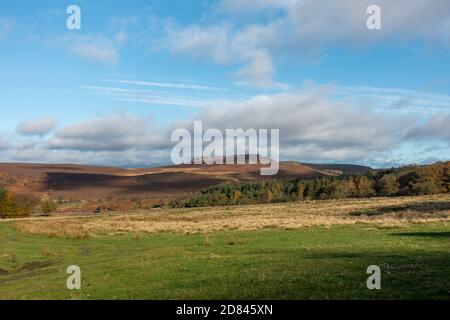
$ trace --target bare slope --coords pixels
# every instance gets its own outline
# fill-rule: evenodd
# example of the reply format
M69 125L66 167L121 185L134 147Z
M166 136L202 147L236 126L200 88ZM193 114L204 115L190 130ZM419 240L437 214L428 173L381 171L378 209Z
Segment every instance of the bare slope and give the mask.
M0 164L0 185L15 193L32 194L39 197L48 196L55 199L61 197L66 199L81 200L103 199L109 197L128 197L158 199L169 198L183 195L216 184L227 181L250 181L260 179L310 177L329 175L336 175L346 172L353 172L354 166L344 166L328 168L324 165L316 167L295 162L281 162L278 175L273 177L260 177L260 165L186 165L152 168L132 169L78 165L11 164ZM371 169L364 166L366 171Z

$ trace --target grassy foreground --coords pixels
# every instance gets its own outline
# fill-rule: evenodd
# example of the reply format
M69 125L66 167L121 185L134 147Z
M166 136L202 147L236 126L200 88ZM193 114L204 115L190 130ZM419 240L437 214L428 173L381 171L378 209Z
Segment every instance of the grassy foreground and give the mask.
M388 228L364 224L341 225L329 227L314 226L295 230L266 229L250 231L222 231L210 234L189 235L176 233L99 235L84 239L50 237L19 232L13 226L13 222L2 222L0 226L0 299L308 299L312 298L325 299L387 298L392 299L450 299L450 222L435 222ZM82 271L82 291L70 291L66 289L66 268L70 265L79 265ZM366 288L366 267L374 264L380 266L382 271L382 290L371 291Z

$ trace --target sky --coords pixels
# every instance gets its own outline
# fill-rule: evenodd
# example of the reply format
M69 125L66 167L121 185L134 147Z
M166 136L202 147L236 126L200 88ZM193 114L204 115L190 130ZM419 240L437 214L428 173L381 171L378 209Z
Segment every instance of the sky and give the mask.
M19 0L0 2L0 162L75 163L132 167L168 164L173 146L170 135L176 128L191 128L194 120L202 120L205 128L229 129L280 129L280 159L305 162L352 163L381 167L450 160L450 2L446 0L360 0L213 0L135 0L123 1L107 0L81 1ZM369 30L367 7L376 4L381 10L381 29ZM70 15L66 11L71 4L81 9L81 29L68 29L66 23Z

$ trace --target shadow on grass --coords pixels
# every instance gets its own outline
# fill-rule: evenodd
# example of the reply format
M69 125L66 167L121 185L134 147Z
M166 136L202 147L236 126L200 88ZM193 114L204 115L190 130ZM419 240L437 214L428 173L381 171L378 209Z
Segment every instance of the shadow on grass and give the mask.
M448 264L450 257L450 252L443 249L433 252L425 252L421 250L407 250L400 248L396 250L372 250L353 252L344 251L338 252L328 251L308 253L305 258L315 260L311 265L314 271L309 270L310 273L316 272L320 273L322 278L327 280L318 284L308 282L300 284L297 290L304 290L304 286L318 286L314 292L321 298L321 292L328 292L333 298L358 299L376 298L381 299L450 299L450 274L448 270ZM366 270L369 265L376 265L380 267L382 274L382 285L383 289L378 292L369 292L364 285L367 278ZM431 234L448 238L449 233L429 233ZM417 234L426 236L426 232ZM292 298L297 298L294 293ZM411 232L411 236L416 235Z
M450 201L427 201L429 202L413 203L414 204L394 205L377 208L361 210L355 211L350 213L351 216L376 216L385 214L390 213L404 213L408 211L411 211L419 213L438 213L441 211L445 211L450 210Z
M391 235L398 236L415 237L419 237L438 238L446 238L450 239L450 232L410 232L406 233L396 233Z

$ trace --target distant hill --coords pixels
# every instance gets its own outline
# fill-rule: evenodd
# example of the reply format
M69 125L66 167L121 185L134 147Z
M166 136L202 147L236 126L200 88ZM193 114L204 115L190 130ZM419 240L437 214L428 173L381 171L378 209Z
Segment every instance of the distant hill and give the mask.
M92 200L110 198L163 199L183 196L207 187L225 182L239 182L274 179L306 178L328 176L335 176L345 173L353 173L366 172L372 168L349 165L303 164L293 161L280 163L279 173L275 176L268 176L264 177L260 175L261 164L253 165L225 165L193 165L189 164L151 168L126 169L122 168L64 164L38 164L8 163L0 164L0 186L19 194L32 194L40 198L45 196L55 199L61 198L75 200Z
M335 171L347 174L363 174L374 169L370 168L372 167L358 165L344 164L319 164L301 163L304 165L312 168L318 170L331 171Z
M174 200L179 201L187 198L191 206L204 205L258 203L295 200L304 198L321 199L361 196L430 194L448 191L450 180L450 163L438 163L426 166L407 166L395 169L383 170L375 170L365 166L338 164L308 164L291 161L279 162L279 173L274 176L260 176L261 164L252 165L244 164L193 165L189 164L162 167L129 169L124 168L63 164L26 164L20 163L0 164L0 187L17 195L39 199L47 198L59 201L59 212L92 212L99 206L109 211L152 207L162 203L167 204Z

